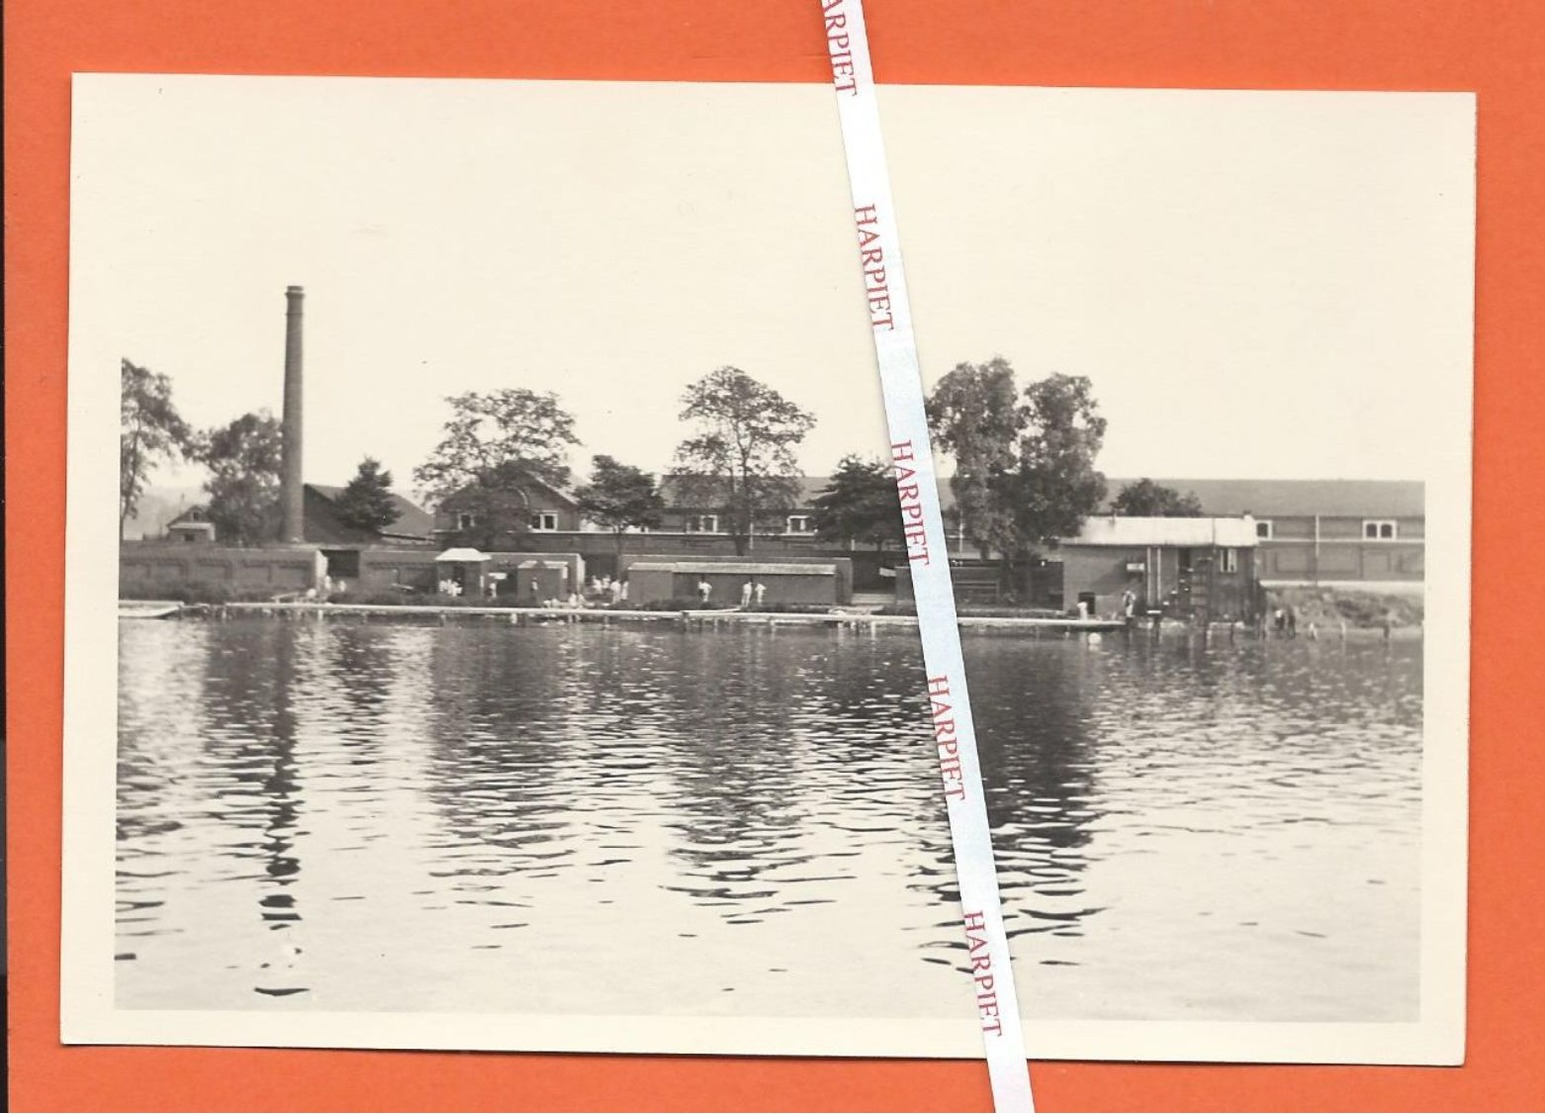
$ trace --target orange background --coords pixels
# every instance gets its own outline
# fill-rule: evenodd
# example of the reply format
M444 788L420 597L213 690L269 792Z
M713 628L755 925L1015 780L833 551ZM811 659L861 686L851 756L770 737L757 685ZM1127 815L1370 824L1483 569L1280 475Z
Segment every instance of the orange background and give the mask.
M226 0L12 0L5 5L7 465L12 1106L21 1109L461 1110L562 1109L972 1109L991 1105L981 1063L64 1047L58 1044L61 680L69 74L74 70L826 82L828 74L815 0ZM1539 482L1545 475L1545 375L1545 128L1545 7L1520 0L1027 0L962 5L931 0L867 0L878 80L915 83L1473 90L1479 93L1479 169L1469 1021L1469 1064L1458 1069L1036 1064L1033 1077L1041 1109L1077 1109L1527 1109L1545 1106L1545 831L1545 754L1537 748L1545 715L1538 599L1545 537Z

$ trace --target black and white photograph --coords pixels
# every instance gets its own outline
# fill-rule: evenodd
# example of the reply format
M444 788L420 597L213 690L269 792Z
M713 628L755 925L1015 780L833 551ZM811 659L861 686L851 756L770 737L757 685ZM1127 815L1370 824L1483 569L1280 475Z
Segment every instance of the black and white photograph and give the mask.
M981 1052L907 556L832 93L826 86L80 74L73 105L63 1027L64 1042L960 1057ZM1006 926L1031 1058L1457 1063L1463 1056L1475 101L1468 95L884 86L880 100Z

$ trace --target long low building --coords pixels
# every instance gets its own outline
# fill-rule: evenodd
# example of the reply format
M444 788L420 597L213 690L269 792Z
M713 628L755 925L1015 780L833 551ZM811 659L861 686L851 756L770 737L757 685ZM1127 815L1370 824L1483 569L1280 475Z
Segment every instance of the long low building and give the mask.
M838 604L842 597L842 581L837 563L810 562L788 563L746 561L722 562L641 560L632 562L627 569L630 602L642 604L676 600L693 600L730 607L749 602L756 605L791 604Z
M1370 582L1420 583L1424 577L1425 541L1425 487L1420 481L1335 480L1159 479L1155 482L1182 493L1193 493L1208 516L1250 516L1254 520L1258 543L1258 576L1264 583ZM1108 494L1113 498L1128 481L1108 479Z

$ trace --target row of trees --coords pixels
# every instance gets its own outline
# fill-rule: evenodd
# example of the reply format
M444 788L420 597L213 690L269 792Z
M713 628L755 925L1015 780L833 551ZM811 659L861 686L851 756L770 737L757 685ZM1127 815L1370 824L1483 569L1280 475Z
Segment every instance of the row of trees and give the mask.
M799 506L802 480L796 450L816 423L812 414L738 368L725 365L694 383L685 392L679 417L692 429L675 451L671 474L672 498L680 504L713 512L742 554L749 548L760 523ZM574 421L553 394L514 388L487 393L470 392L447 399L453 413L440 443L413 476L427 500L437 503L453 498L490 539L531 512L527 478L561 489L569 484L568 452L578 443ZM900 537L899 503L884 464L854 456L842 460L829 490L817 501L816 533L833 541L881 543ZM619 548L628 529L660 527L667 503L658 476L604 454L595 456L589 479L574 492L583 516L616 533Z
M1094 466L1106 429L1087 378L1056 374L1019 388L1009 362L997 357L982 365L960 364L943 377L926 403L936 448L952 457L959 532L984 552L996 552L1011 564L1076 531L1105 499L1105 479ZM688 387L679 416L692 430L676 449L671 481L677 503L714 512L743 554L760 524L799 506L802 491L796 451L816 422L812 414L738 368L726 365ZM282 440L280 423L264 411L248 413L221 427L195 432L175 411L169 378L123 360L120 527L134 514L155 465L184 458L208 470L208 513L222 539L247 545L276 537ZM532 510L531 479L559 489L570 486L569 454L578 443L575 421L554 394L511 388L448 397L451 413L439 444L412 475L423 498L433 506L454 497L489 532L525 525ZM826 541L883 548L900 542L900 508L889 466L880 460L849 454L813 501L813 529ZM667 505L660 477L607 455L598 455L575 495L586 518L617 533L619 549L628 529L661 527ZM337 503L339 516L351 526L379 530L397 518L391 473L367 456ZM1126 515L1199 515L1197 501L1145 480L1123 489L1112 509Z

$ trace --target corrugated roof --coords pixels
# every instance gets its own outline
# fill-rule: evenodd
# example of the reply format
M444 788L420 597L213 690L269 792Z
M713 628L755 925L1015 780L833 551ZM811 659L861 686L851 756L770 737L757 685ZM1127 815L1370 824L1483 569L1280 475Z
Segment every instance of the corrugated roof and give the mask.
M1102 515L1088 518L1077 537L1063 540L1063 545L1085 545L1139 547L1155 546L1198 547L1214 546L1237 547L1254 547L1257 542L1255 521L1249 517L1228 518L1214 517L1124 517Z
M812 574L834 576L837 572L836 564L802 563L743 563L721 562L702 563L686 562L660 562L638 561L628 567L629 572L640 570L681 574L807 575Z
M1151 478L1157 484L1199 497L1204 512L1213 516L1236 516L1250 514L1259 519L1295 516L1344 516L1374 518L1424 518L1425 500L1423 481L1251 479L1191 479ZM1113 500L1123 487L1137 479L1107 478L1107 498Z

